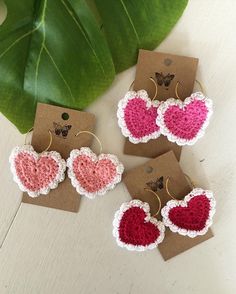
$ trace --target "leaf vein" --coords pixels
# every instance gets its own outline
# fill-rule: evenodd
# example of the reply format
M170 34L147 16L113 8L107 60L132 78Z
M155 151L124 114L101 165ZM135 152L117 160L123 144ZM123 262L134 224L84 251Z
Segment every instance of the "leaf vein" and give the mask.
M38 30L42 24L41 22L40 22L37 27L24 34L17 39L7 48L0 54L0 59L12 48L18 43L26 37Z
M51 54L48 49L46 45L44 45L44 48L49 57L51 61L58 73L65 84L71 96L71 97L75 103L75 98L72 93L71 89L69 85L65 79L63 75L57 65Z
M139 44L141 43L140 38L139 39L138 33L132 20L126 7L123 1L124 0L120 0L121 3L127 16L132 27L136 37Z
M74 21L75 22L77 26L80 30L88 44L97 60L100 67L103 73L104 77L106 77L105 71L103 66L102 65L102 64L96 52L88 38L82 28L78 21L76 19L73 14L73 11L71 10L70 9L67 4L66 4L64 0L61 0L62 4L63 4L67 11Z
M47 4L47 0L45 0L43 8L42 16L41 21L43 29L43 38L39 53L36 63L35 78L35 102L37 99L37 94L38 78L39 66L41 58L41 54L42 54L45 43L46 38L45 21L46 12Z

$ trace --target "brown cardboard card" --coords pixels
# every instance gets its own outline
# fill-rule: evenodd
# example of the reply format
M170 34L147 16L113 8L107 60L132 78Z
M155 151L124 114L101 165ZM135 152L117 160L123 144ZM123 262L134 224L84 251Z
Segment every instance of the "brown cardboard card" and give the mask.
M144 88L148 93L150 98L154 97L155 87L149 78L152 77L157 81L158 91L157 99L160 101L164 101L171 97L176 98L175 91L176 82L180 82L182 84L178 88L178 94L182 100L191 95L194 85L198 62L197 58L188 57L151 51L141 49L139 53L136 74L134 85L134 90L136 91ZM152 140L146 143L133 144L126 138L124 149L125 154L148 157L154 158L168 151L173 150L178 160L180 159L181 151L181 147L174 143L168 141L166 137L160 136L158 139Z
M166 204L167 201L171 200L165 189L165 179L170 176L174 184L170 186L178 199L182 199L192 190L172 150L154 159L149 160L144 164L137 167L126 172L123 178L125 184L130 194L133 199L139 199L142 201L149 203L152 215L155 214L158 209L158 201L152 193L144 190L145 187L156 191L161 199L162 207ZM179 234L171 232L168 228L166 228L165 237L163 242L157 247L165 261L183 252L214 236L210 228L205 236L199 236L195 238L191 238L184 236L180 236ZM160 178L163 177L163 181L161 184ZM159 213L158 220L162 218ZM159 186L155 186L157 182Z
M74 136L81 130L94 131L95 123L95 116L90 113L40 103L38 103L36 113L32 138L32 145L37 152L42 152L49 145L49 137L48 130L50 130L52 134L52 144L49 151L58 151L65 160L69 157L70 151L73 149L91 145L93 137L88 134L82 134L77 137ZM73 212L77 212L79 210L80 196L76 191L76 190L71 184L70 179L66 176L65 180L59 184L57 188L52 190L46 195L41 195L36 198L29 197L27 193L23 193L22 202L49 207Z

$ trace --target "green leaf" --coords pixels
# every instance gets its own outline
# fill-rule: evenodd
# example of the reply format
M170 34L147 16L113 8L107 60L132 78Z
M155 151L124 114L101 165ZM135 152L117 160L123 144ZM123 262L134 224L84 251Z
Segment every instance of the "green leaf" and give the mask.
M37 101L80 109L85 107L107 88L114 78L114 67L108 47L94 17L85 1L65 0L57 1L53 0L35 1L30 0L18 1L11 0L5 1L8 9L8 17L0 29L0 111L17 126L21 132L25 132L32 126L34 118Z
M83 109L106 89L114 79L115 73L127 68L136 62L138 48L153 49L163 40L181 15L188 0L89 0L89 7L85 0L24 0L18 1L6 0L8 14L5 21L0 27L0 110L8 119L14 123L21 132L26 132L33 124L37 101L79 109Z
M116 72L120 72L136 63L137 59L138 49L153 49L157 47L170 31L182 14L187 4L188 0L94 0L103 23L103 27L112 55L116 70Z

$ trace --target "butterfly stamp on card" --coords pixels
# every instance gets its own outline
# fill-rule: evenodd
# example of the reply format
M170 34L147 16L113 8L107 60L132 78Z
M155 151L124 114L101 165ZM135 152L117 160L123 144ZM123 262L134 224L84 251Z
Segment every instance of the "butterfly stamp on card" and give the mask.
M164 187L164 177L162 176L159 178L158 178L155 180L154 181L152 180L146 183L146 184L152 191L157 192L158 190L162 190Z
M72 127L72 125L64 125L62 126L61 124L54 122L53 123L53 127L54 129L52 131L56 136L61 138L66 139L66 138L68 134L68 133Z
M161 72L162 73L156 72L155 75L157 83L160 86L165 86L167 91L170 85L172 80L174 79L175 75L173 74L167 73L169 74L165 75Z

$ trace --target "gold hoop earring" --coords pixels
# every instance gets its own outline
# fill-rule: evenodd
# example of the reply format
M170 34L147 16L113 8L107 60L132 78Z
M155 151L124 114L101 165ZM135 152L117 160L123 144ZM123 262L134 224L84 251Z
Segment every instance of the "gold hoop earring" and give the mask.
M161 205L161 200L158 194L152 190L147 188L145 188L143 189L153 194L157 198L158 202L158 208L157 212L153 215L151 216L153 217L157 217L160 212L162 204Z
M153 101L156 99L158 92L158 87L156 81L151 77L149 77L149 80L154 84L155 88L155 92L153 98L150 100ZM131 91L133 87L134 83L134 81L133 81L130 86L129 89L129 91Z
M102 152L102 144L98 137L93 133L89 131L79 131L75 136L77 137L82 134L87 134L91 135L96 139L99 144L100 148L100 155Z
M177 81L176 85L175 86L175 95L180 101L181 99L178 92L179 85L183 86L182 85L181 82ZM194 81L200 86L200 88L202 93L205 93L204 89L201 82L197 80Z
M168 195L174 200L180 201L172 194L174 193L171 193L169 187L170 177L167 177L165 185L165 188ZM190 177L186 174L184 174L190 184L192 189L196 188L195 187L194 183L193 182Z
M52 144L52 134L51 130L48 130L49 136L49 143L47 147L41 152L45 152L48 151ZM33 128L30 128L32 129L28 130L25 136L24 146L25 145L29 145L29 143L27 143L27 138L29 134L29 133L33 131Z

